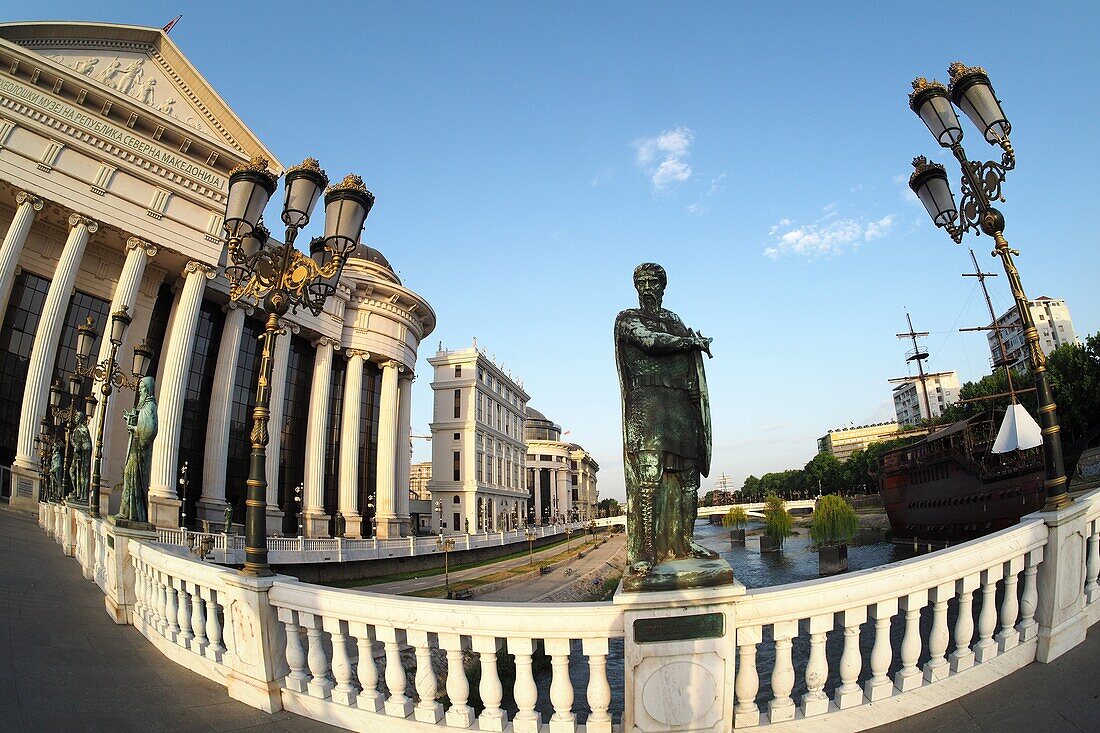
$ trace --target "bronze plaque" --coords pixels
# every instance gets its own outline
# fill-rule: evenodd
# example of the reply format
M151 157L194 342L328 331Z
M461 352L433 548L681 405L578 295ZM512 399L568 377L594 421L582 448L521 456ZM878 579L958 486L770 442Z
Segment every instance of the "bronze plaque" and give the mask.
M637 643L650 643L715 638L724 636L724 614L719 612L681 616L638 619L634 620L634 638Z

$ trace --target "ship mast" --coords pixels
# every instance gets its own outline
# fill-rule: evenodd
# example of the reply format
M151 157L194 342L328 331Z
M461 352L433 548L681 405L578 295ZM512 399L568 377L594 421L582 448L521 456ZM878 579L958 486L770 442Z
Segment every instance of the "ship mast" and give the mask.
M908 332L895 334L899 339L908 338L912 341L913 348L907 357L906 362L916 362L918 371L925 414L930 421L933 417L929 400L926 380L927 376L923 368L923 361L929 358L929 354L918 345L917 337L928 337L929 332L915 332L910 315L907 310L906 315L909 328ZM912 381L911 377L888 380L893 383Z
M990 317L990 326L962 328L960 332L981 331L993 331L998 355L992 359L992 365L995 369L999 367L1004 369L1009 391L988 397L975 398L975 400L959 400L963 403L978 400L985 400L997 397L1008 396L1014 405L1017 401L1016 397L1019 393L1033 390L1015 390L1013 382L1011 364L1002 335L1002 328L994 311L985 281L989 277L997 277L996 273L983 272L978 264L974 251L970 248L970 255L975 269L974 273L962 273L963 277L976 277L982 290Z

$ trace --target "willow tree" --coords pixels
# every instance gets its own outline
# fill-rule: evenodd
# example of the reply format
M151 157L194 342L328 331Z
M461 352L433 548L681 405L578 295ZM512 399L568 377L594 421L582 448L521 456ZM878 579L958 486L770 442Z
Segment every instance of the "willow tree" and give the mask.
M722 518L721 522L724 527L732 527L736 529L742 528L748 521L748 516L744 508L740 506L733 506Z
M771 494L765 499L764 518L764 534L782 546L785 539L793 534L793 522L790 514L786 507L786 502L775 494Z
M810 527L810 534L814 544L819 547L835 545L846 545L855 537L859 527L859 521L854 508L848 501L837 495L824 495L817 501Z

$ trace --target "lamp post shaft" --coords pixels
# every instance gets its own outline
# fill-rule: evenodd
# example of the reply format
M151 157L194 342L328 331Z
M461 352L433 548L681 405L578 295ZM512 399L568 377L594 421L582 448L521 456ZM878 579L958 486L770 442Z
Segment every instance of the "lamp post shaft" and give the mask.
M266 539L266 498L267 488L266 465L266 447L269 441L268 423L270 414L270 385L273 368L274 347L281 330L279 326L277 308L270 308L265 326L264 341L256 391L256 401L253 413L252 444L250 473L246 483L245 538L245 560L243 572L255 576L268 576L272 574L267 561L268 553Z
M996 253L1002 260L1008 282L1011 289L1027 346L1029 365L1035 383L1038 406L1038 414L1043 440L1044 461L1046 478L1044 484L1046 498L1045 511L1057 510L1069 503L1060 432L1060 426L1045 364L1046 360L1039 343L1039 337L1021 281L1013 260L1013 253L1001 231L994 231L992 235L996 243Z
M106 368L106 376L101 387L102 403L96 411L95 444L91 475L89 483L89 515L94 518L100 516L100 498L99 485L101 478L103 439L106 412L112 389L111 379L115 370L118 345L112 342Z

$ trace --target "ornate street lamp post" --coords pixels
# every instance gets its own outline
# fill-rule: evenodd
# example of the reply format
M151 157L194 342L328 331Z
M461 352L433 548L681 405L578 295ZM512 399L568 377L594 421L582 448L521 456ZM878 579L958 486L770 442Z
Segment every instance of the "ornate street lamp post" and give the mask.
M444 552L445 558L445 584L446 596L449 600L452 596L449 584L449 552L453 550L456 543L454 539L445 538L441 528L437 541L437 546Z
M1069 503L1057 412L1047 377L1045 358L1039 344L1039 337L1013 257L1020 252L1010 248L1003 234L1005 223L1002 213L991 204L995 201L1005 201L1000 190L1007 172L1015 167L1014 151L1009 139L1011 126L1004 113L984 69L955 62L949 67L950 87L922 78L915 79L909 99L911 108L924 122L941 146L950 149L962 169L961 204L957 210L944 166L919 156L913 160L914 170L908 183L923 204L936 226L945 229L957 244L968 230L978 230L993 238L995 243L993 255L1001 258L1014 299L1027 347L1029 364L1037 391L1039 420L1042 427L1045 469L1046 511L1057 510ZM988 142L1002 148L1001 162L969 161L961 144L963 132L953 105L962 109Z
M54 447L54 438L48 421L44 417L40 425L40 433L35 438L35 449L38 457L43 479L44 493L47 501L51 502L55 500L52 474L50 470L50 465Z
M434 505L435 511L438 516L438 523L439 533L442 537L443 531L443 504L442 499L437 499Z
M76 373L82 377L89 377L94 385L99 383L102 402L96 414L92 468L89 483L89 516L99 517L100 501L99 485L101 478L103 438L107 405L115 387L136 391L140 380L147 376L153 362L154 351L145 340L134 348L132 372L129 379L122 371L117 362L117 352L123 342L124 334L133 319L127 312L129 307L124 305L111 316L110 349L107 359L98 364L86 365L95 339L95 324L91 317L77 329L77 362Z
M82 379L74 373L68 380L69 391L68 407L61 407L65 394L59 380L51 384L49 400L52 415L55 422L63 431L64 441L61 482L57 490L60 499L70 499L74 503L85 504L87 499L83 493L83 489L74 485L70 493L65 490L72 483L69 475L72 458L71 436L75 426L78 399L82 388Z
M265 516L267 481L265 469L272 367L276 338L283 333L278 319L303 306L315 315L320 314L328 297L334 294L346 261L356 246L374 198L357 175L348 175L341 183L326 189L328 178L312 157L286 171L285 196L281 218L286 227L283 244L270 240L261 216L277 185L278 176L268 170L268 160L258 156L231 171L224 224L228 263L225 269L232 301L244 301L262 308L267 314L253 415L252 448L246 499L244 572L256 576L271 575L267 560ZM305 227L323 190L325 203L324 235L311 240L308 256L293 245L300 230Z
M533 566L533 542L536 537L536 532L529 527L524 530L526 540L528 541L529 547L529 564Z

